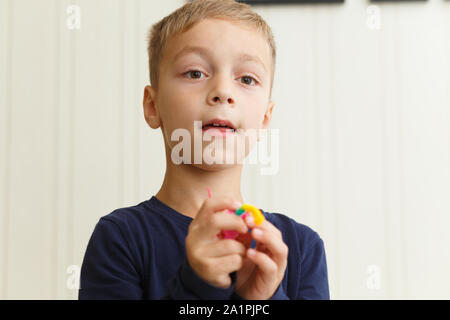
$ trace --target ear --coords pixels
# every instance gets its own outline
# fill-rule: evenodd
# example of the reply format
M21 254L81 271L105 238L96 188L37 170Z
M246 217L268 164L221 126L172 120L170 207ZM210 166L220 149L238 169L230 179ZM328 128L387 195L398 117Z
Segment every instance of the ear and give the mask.
M263 121L262 125L262 129L266 129L269 125L272 117L272 113L275 102L274 101L270 101L267 107L266 112L265 112Z
M158 106L156 104L156 92L153 87L147 85L144 89L143 107L145 119L148 124L151 128L156 129L160 127L161 123L160 115L158 110Z
M272 113L275 102L274 101L270 101L268 105L265 113L261 129L267 129L267 128L269 125L272 117ZM257 138L257 142L261 141L262 136L260 131L258 131Z

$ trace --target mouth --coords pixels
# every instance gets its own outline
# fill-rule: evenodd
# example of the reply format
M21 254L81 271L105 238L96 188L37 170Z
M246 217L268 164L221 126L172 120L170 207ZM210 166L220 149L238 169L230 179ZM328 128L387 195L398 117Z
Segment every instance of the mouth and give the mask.
M210 129L214 129L218 130L222 132L230 132L234 133L236 132L236 128L235 127L231 122L227 120L218 119L214 119L207 122L207 123L202 126L202 131L204 132Z

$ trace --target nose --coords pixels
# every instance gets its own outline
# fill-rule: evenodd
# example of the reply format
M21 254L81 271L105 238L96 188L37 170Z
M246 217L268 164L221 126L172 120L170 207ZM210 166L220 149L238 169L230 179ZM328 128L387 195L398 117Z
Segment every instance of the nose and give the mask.
M216 81L214 82L214 86L212 90L210 92L208 96L208 104L212 106L219 104L225 104L227 103L231 105L234 105L235 103L230 86L230 81L226 79L224 78L226 77L220 77L218 76Z

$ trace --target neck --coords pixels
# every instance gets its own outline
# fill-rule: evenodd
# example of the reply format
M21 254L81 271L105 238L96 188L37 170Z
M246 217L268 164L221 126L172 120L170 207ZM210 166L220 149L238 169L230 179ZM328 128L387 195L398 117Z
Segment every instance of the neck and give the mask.
M213 171L209 171L196 167L191 164L185 164L175 165L170 161L170 157L166 157L166 170L164 180L162 185L155 197L170 207L183 214L190 217L195 218L204 201L208 198L208 187L211 193L211 198L215 198L223 196L230 196L235 200L244 203L241 193L240 186L241 182L242 164L236 165L226 168Z

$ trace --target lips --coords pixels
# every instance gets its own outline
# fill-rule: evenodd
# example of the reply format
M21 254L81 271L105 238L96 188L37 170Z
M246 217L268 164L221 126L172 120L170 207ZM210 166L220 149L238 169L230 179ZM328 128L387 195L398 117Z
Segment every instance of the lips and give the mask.
M233 132L237 131L236 130L235 126L229 121L228 120L220 119L212 119L204 124L202 127L202 131L205 131L209 129L217 129L223 132L229 130Z

